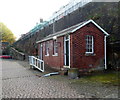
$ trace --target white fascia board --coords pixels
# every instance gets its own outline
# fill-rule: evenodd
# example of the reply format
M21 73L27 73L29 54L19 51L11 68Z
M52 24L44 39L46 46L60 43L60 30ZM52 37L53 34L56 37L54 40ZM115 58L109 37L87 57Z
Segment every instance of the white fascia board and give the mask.
M39 43L52 39L51 36L50 38L46 38L36 42L37 43Z
M90 20L86 22L80 26L75 29L71 31L72 33L76 31L87 24L91 22L97 27L107 36L109 36L109 34L104 30L96 23L92 20Z
M70 32L72 33L76 31L87 24L90 23L90 20L88 21L83 24L79 26Z
M96 23L92 20L90 21L97 26L100 30L104 32L105 35L109 36L109 34L102 28Z
M67 34L70 34L72 32L65 32L67 33L57 34L56 36L56 34L44 39L36 42L36 43L40 43L46 41L53 39L54 36L58 37L63 36Z

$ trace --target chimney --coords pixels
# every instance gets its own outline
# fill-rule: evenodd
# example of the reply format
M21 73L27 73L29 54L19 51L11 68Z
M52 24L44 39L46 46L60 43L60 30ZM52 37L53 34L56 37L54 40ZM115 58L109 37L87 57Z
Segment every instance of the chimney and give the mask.
M40 23L43 23L43 19L41 17L40 19Z

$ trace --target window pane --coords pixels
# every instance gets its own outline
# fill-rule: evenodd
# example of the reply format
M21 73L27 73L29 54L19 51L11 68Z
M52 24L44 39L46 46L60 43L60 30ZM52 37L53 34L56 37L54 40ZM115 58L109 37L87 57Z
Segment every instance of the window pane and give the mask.
M94 51L92 51L93 49L93 38L92 40L93 36L89 35L86 35L85 39L86 41L86 52L89 52L87 53L92 52Z
M92 49L90 49L90 52L92 52Z

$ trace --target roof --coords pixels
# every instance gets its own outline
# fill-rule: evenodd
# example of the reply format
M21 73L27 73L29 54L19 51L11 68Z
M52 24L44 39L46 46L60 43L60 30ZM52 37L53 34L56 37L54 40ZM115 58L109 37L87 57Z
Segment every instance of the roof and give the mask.
M85 21L78 24L70 27L61 31L57 32L53 34L51 34L41 40L36 42L37 43L43 42L48 40L53 39L54 36L58 37L68 34L74 33L76 31L89 23L92 23L99 29L107 36L109 35L107 32L96 23L92 20L87 20L89 21Z
M44 22L37 24L34 28L29 31L30 33L35 32L43 27L49 23L46 21L44 21Z

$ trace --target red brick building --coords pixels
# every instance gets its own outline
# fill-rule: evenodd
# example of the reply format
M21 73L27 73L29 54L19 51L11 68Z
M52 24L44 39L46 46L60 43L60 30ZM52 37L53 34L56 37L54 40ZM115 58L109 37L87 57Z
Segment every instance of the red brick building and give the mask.
M38 52L40 59L44 60L45 64L49 65L51 67L59 69L64 67L71 68L87 69L93 68L100 69L107 68L106 61L106 38L109 34L105 31L97 24L92 20L88 20L90 21L85 21L83 22L68 28L56 33L50 35L39 41L37 41L38 45L39 45Z

